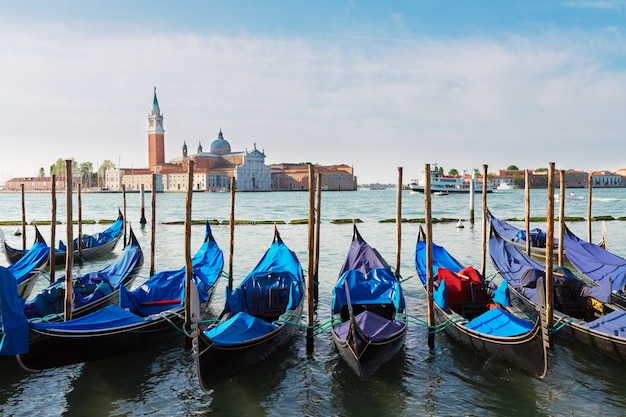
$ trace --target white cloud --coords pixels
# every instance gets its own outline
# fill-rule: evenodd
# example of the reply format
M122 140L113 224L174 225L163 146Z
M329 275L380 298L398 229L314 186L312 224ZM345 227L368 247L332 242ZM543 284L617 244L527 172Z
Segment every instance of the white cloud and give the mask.
M438 162L446 168L466 169L488 163L492 170L512 164L531 169L555 160L560 168L615 169L626 166L615 153L605 149L621 145L626 127L621 114L626 105L625 71L607 70L598 59L597 42L592 52L585 47L592 42L583 36L577 41L571 37L443 40L421 39L394 41L283 38L277 39L246 35L233 38L185 33L159 33L135 32L95 36L58 27L46 27L36 32L3 23L0 28L0 62L0 87L3 92L0 107L4 120L0 135L5 150L8 143L17 144L19 157L5 151L0 158L0 179L36 174L40 166L47 168L60 157L96 163L109 159L124 166L145 167L147 163L146 119L152 103L152 86L157 86L158 99L165 117L167 159L178 157L184 140L194 152L199 141L207 149L221 127L234 150L251 149L254 143L266 152L268 163L309 161L326 164L345 163L353 165L361 181L395 181L397 166L404 166L406 177L417 176L425 163ZM591 143L601 139L602 149Z

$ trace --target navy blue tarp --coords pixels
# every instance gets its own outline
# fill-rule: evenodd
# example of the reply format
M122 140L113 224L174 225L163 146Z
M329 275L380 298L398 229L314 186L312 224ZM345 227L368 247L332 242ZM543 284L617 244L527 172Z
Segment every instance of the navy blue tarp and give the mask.
M0 343L0 355L12 355L24 353L28 351L28 323L23 311L24 307L24 300L18 297L16 280L12 273L6 268L0 266L0 303L2 314L2 333Z
M369 337L372 342L377 342L382 341L388 338L404 328L407 324L400 322L386 319L370 311L366 310L355 316L355 319L361 330ZM334 327L335 334L342 340L345 341L350 329L350 320Z
M25 279L29 277L33 270L41 267L48 261L50 252L49 246L44 242L35 242L31 248L16 262L10 266L8 268L15 278L18 284L22 283Z
M614 254L595 244L583 241L566 228L563 240L564 249L568 260L573 264L575 268L587 277L600 284L610 281L611 288L615 291L626 293L626 260Z

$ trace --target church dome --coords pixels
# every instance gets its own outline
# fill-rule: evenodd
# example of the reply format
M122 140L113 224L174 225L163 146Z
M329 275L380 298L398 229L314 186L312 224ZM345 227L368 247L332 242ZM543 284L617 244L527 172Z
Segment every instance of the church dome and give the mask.
M211 153L221 155L226 154L231 152L231 148L229 142L224 139L221 128L217 138L211 143L210 150Z

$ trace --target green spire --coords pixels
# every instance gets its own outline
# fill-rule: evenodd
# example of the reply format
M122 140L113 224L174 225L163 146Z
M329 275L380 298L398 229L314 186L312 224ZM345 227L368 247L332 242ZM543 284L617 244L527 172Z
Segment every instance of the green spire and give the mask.
M154 93L153 106L152 110L157 112L161 112L160 111L156 94L156 87L154 87Z

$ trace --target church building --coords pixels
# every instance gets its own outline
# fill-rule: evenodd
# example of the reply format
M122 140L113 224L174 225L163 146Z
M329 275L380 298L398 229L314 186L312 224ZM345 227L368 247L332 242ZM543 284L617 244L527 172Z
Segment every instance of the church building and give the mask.
M230 189L231 178L235 178L235 189L241 191L308 190L308 164L282 164L270 166L265 164L265 151L257 149L255 142L252 151L232 151L230 143L225 139L221 128L216 138L211 143L207 153L199 141L196 154L189 154L186 142L183 143L180 156L165 162L165 139L164 118L158 103L155 86L151 111L148 115L148 168L113 168L106 171L105 187L111 190L121 190L123 184L127 190L152 190L152 177L154 173L155 191L187 191L189 161L194 161L193 188L197 191L225 191ZM317 171L322 173L322 183L325 190L357 190L357 183L352 167L344 165L316 166Z

